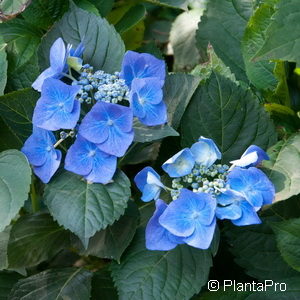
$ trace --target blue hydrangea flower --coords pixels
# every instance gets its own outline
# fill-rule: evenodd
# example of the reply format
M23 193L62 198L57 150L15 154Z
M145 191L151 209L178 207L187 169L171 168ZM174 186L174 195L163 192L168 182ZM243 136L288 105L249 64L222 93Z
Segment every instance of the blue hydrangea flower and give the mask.
M165 187L164 186L160 181L160 177L154 169L150 167L146 167L140 171L135 177L134 180L138 188L142 193L141 201L148 202L152 200L157 200L159 197L161 189Z
M235 165L235 166L242 167L252 167L257 165L261 163L262 160L269 160L269 157L267 153L259 147L255 145L250 145L243 154L240 159L229 162Z
M122 69L120 74L120 78L124 79L128 87L131 87L131 84L134 78L147 78L154 77L161 81L161 85L163 85L165 78L165 65L164 61L156 58L152 55L145 53L139 53L132 51L127 51L124 56L122 64Z
M215 213L216 205L216 199L208 193L194 193L187 189L183 188L177 200L171 202L159 218L159 223L172 234L178 237L183 237L182 241L191 246L202 249L207 249L210 245L214 234L216 223Z
M160 199L158 199L155 204L156 205L156 209L153 215L150 219L147 225L145 234L146 236L146 248L149 250L157 250L166 251L170 250L174 248L179 244L184 243L181 237L178 237L172 234L162 226L160 225L159 220L160 216L163 214L167 207L166 203Z
M187 175L187 174L191 173L195 163L195 160L192 153L189 148L185 148L166 161L162 166L163 170L168 173L169 177L179 177Z
M123 106L116 104L101 102L96 103L83 119L78 132L85 138L91 142L97 144L100 150L109 154L114 155L119 157L123 156L133 140L134 134L132 127L133 119L132 110L128 107Z
M44 81L42 89L41 96L36 105L33 115L33 124L38 127L49 130L53 131L61 129L71 129L75 127L79 118L80 114L80 102L75 98L81 87L75 85L71 86L64 83L57 79L49 78Z
M233 190L229 189L217 196L217 201L218 205L216 209L216 217L220 219L227 219L231 220L234 225L241 226L256 224L262 223L257 214L256 210L247 200L242 194Z
M161 87L161 82L155 78L139 79L137 78L132 81L131 90L129 96L130 101L134 116L138 117L141 123L150 126L158 125L166 123L167 119L167 111L165 103L163 101L163 93Z
M196 162L201 165L208 167L210 167L217 159L221 159L221 154L219 150L215 144L213 140L204 137L200 137L198 141L192 145L191 150Z
M252 206L258 209L267 204L271 204L275 196L275 190L273 185L265 174L260 170L254 167L246 169L238 167L235 167L229 174L227 177L227 183L232 190L239 192L243 195Z
M61 152L55 149L54 145L56 141L55 137L52 132L39 128L34 126L32 135L25 141L24 145L21 150L25 154L33 168L34 173L40 178L43 183L48 183L58 168L60 164L61 158Z
M64 43L63 38L58 38L53 44L50 49L50 67L43 71L34 82L31 87L40 92L45 79L50 78L54 78L58 79L64 76L61 74L66 71L67 66L66 65L67 58L70 54L75 57L80 57L84 51L84 47L81 42L76 49L72 49L71 45L68 45L67 50Z
M69 149L66 156L65 163L65 169L72 172L83 176L90 182L101 183L105 184L109 182L112 178L115 172L116 168L117 159L116 157L103 152L98 148L96 144L91 143L79 135L78 135L75 142Z

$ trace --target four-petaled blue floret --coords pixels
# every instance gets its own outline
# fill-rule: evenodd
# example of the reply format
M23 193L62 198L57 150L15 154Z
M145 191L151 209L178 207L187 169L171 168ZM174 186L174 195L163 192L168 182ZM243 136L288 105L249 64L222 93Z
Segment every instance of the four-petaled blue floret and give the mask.
M33 167L34 172L44 183L48 183L58 168L59 167L62 155L61 156L61 151L55 149L54 145L56 141L54 134L50 131L40 128L34 126L32 135L27 139L22 148L21 151L27 156L28 160Z
M35 126L45 129L49 130L54 131L61 129L73 129L76 125L79 119L80 113L80 102L75 98L81 87L77 85L70 86L57 79L49 78L44 81L42 88L41 95L38 101L34 110L33 117L32 121Z
M254 166L258 165L263 159L268 159L268 155L258 146L252 145L247 149L239 160L233 161L232 167L223 164L215 164L216 160L221 159L221 153L213 140L201 136L198 141L189 148L185 148L166 161L162 166L163 170L172 178L172 189L161 183L161 187L153 185L146 184L145 174L150 172L160 179L159 175L151 168L147 167L137 174L135 182L143 194L142 201L156 200L156 211L146 227L146 247L151 250L168 250L174 248L177 244L186 243L197 248L204 249L208 248L212 240L215 228L216 218L231 220L233 224L240 226L261 223L257 211L264 205L271 204L275 196L274 186L263 172ZM162 187L171 194L173 201L168 205L159 199L159 192ZM148 188L156 196L145 197Z
M96 182L105 184L109 182L113 176L116 169L117 157L106 153L100 150L97 145L88 141L79 135L78 135L75 142L69 149L66 156L65 163L65 169L74 173L81 175L90 182Z
M133 118L132 111L130 108L116 104L101 102L97 102L84 118L79 128L79 134L91 142L97 144L99 149L109 154L119 157L123 156L133 140L134 134L132 126Z

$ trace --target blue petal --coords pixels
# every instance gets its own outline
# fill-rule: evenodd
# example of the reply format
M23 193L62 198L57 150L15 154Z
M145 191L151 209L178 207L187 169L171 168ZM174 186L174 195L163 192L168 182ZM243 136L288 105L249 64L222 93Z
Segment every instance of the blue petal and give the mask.
M75 142L69 149L66 156L65 163L65 169L74 173L85 176L86 179L91 182L107 184L111 180L115 172L117 159L115 156L112 156L100 151L96 145L86 140L82 136L78 135Z
M76 57L80 58L82 55L85 49L85 47L83 43L82 42L75 48L77 49L73 49L71 46L70 53L69 52L70 56Z
M185 148L166 161L162 166L163 170L168 173L170 177L179 177L184 176L190 174L193 168L195 163L194 158L190 150L191 149Z
M204 193L197 194L190 191L186 189L182 189L180 194L178 198L174 201L170 203L168 207L162 215L159 220L160 224L169 231L173 234L177 236L188 237L194 232L196 224L200 223L204 225L209 225L214 218L216 205L216 201L211 195Z
M159 79L162 87L165 79L165 64L163 60L160 60L149 54L145 53L139 53L131 51L127 51L124 56L122 64L122 69L120 75L121 78L124 79L128 87L131 87L131 83L134 78L144 78L155 77Z
M158 220L161 215L165 210L167 206L162 200L158 199L156 202L156 209L153 215L149 221L146 228L146 248L149 250L158 250L165 251L170 250L176 247L181 242L181 238L174 236L159 224Z
M199 223L196 225L194 233L190 236L186 238L183 239L184 242L191 246L201 249L208 249L210 245L214 235L216 223L215 217L210 225L203 225Z
M167 122L167 108L164 102L162 100L159 104L153 105L147 104L143 107L145 107L145 117L141 118L139 118L140 122L148 126L152 126L161 125Z
M78 135L74 143L68 150L65 160L65 169L74 173L81 175L87 175L92 171L93 165L93 156L92 158L91 154L96 152L97 146L94 144L89 142L85 139L79 135Z
M43 183L48 183L58 168L60 164L61 158L61 153L59 150L55 150L49 152L46 160L44 164L40 166L33 166L33 170L36 175L40 178Z
M245 197L240 193L234 190L227 189L226 191L220 194L216 197L217 201L218 204L223 205L227 205L231 204L236 201L240 201L245 200Z
M42 89L42 93L40 98L37 103L33 115L33 124L41 128L53 131L61 129L71 129L75 127L79 118L80 112L80 105L79 100L75 99L76 95L80 89L80 86L71 86L64 83L59 80L51 78L47 78L44 82Z
M219 207L219 205L216 209L216 217L222 220L225 219L235 220L240 218L242 214L242 211L238 203L233 203L233 204L223 207Z
M40 92L41 92L42 86L45 80L45 79L50 78L61 78L60 73L57 73L57 71L52 69L53 68L49 67L40 74L37 79L33 82L32 87L36 90Z
M242 201L240 205L240 207L242 211L242 215L239 219L233 220L232 221L233 224L238 226L242 226L256 224L260 224L261 222L261 221L256 212L254 207L246 201Z
M144 187L147 183L147 180L148 172L150 172L160 180L160 177L156 171L151 167L146 167L143 169L135 176L134 181L138 188L141 192L143 191Z
M100 150L115 156L123 156L132 142L134 134L132 130L132 123L133 117L131 109L120 105L102 102L98 102L85 117L82 122L79 129L79 133L88 140L94 143L97 143Z
M122 157L125 153L132 142L134 137L134 131L128 132L122 132L115 127L111 127L109 131L109 136L107 140L100 144L97 144L98 148L104 152L118 157Z
M159 186L151 184L147 184L144 186L143 193L141 199L142 201L147 202L152 201L150 200L155 200L159 198L161 188Z
M255 145L252 145L248 147L239 160L232 161L233 164L240 167L250 167L258 165L263 160L269 160L269 157L267 153L259 147Z
M115 173L117 165L117 158L116 156L108 155L98 149L96 149L96 153L94 157L92 170L89 174L85 176L86 180L90 181L90 182L106 184L110 182L112 179Z
M50 67L58 73L62 72L64 68L66 60L66 50L65 45L62 39L63 38L58 38L53 44L50 49Z
M221 159L221 154L219 150L213 141L213 140L207 138L201 137L198 142L194 143L191 148L191 151L194 157L196 162L207 167L210 167L217 159Z
M275 197L275 189L273 185L265 174L257 168L253 167L246 169L235 167L229 174L227 178L227 183L230 185L231 189L235 190L243 194L246 199L255 207L258 208L266 204L271 204Z
M31 164L35 166L42 166L46 161L49 155L49 151L55 151L53 146L55 143L55 138L52 132L37 127L33 127L33 132L31 136L25 141L24 145L21 150L26 156Z

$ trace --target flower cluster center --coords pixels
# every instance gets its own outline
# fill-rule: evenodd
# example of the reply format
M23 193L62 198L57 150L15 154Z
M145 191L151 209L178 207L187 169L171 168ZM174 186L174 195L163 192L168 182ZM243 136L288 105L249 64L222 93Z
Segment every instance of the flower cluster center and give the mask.
M182 188L187 188L191 190L196 193L204 192L209 193L214 195L218 195L226 190L226 178L228 173L229 167L228 165L216 164L211 165L213 166L207 167L196 163L191 173L185 176L180 177L172 179L172 189L171 195L173 200L177 199L179 195Z
M80 75L79 80L77 83L83 87L79 93L78 98L80 102L85 102L89 104L91 103L92 99L94 99L97 101L102 101L110 103L117 103L125 99L128 93L128 88L124 80L119 78L119 72L115 72L114 74L108 74L101 70L94 72L92 67L88 65L85 65Z

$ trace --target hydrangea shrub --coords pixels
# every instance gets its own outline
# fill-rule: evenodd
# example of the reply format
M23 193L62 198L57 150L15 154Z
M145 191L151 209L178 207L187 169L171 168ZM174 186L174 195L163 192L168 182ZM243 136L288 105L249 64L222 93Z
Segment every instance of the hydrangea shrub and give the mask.
M0 4L0 232L0 299L72 299L76 300L121 299L299 299L300 271L300 222L299 197L300 185L299 57L298 50L300 8L296 0L262 1L243 0L229 1L208 0L204 1L147 1L42 0L32 1L3 0Z

